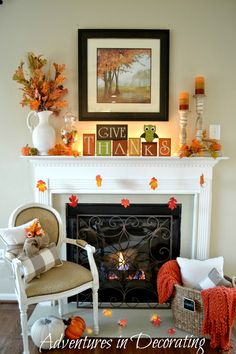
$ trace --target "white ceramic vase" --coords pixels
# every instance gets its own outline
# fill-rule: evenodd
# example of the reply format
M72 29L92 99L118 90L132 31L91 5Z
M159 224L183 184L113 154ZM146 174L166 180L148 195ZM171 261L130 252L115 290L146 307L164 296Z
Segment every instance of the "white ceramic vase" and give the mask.
M42 112L30 111L27 117L27 125L31 132L32 132L32 136L33 146L38 149L39 153L39 155L46 155L48 154L48 150L54 147L56 142L56 134L54 128L50 125L49 121L49 117L51 116L53 112L51 111L40 111ZM37 117L39 122L35 127L32 123L31 120L33 117Z

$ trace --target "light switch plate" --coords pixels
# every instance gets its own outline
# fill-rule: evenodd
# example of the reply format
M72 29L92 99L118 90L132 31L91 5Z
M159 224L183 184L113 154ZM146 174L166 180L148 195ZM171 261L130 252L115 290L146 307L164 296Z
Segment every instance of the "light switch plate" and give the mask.
M220 136L221 132L220 129L220 125L218 124L213 124L215 125L210 125L209 128L209 138L212 139L220 140Z
M4 258L5 250L4 249L0 249L0 262L4 262Z

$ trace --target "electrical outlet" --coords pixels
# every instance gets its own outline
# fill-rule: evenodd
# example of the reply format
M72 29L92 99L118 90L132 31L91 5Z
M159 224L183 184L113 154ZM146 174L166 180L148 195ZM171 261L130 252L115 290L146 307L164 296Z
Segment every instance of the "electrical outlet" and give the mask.
M0 249L0 262L4 262L4 258L5 250L4 249Z

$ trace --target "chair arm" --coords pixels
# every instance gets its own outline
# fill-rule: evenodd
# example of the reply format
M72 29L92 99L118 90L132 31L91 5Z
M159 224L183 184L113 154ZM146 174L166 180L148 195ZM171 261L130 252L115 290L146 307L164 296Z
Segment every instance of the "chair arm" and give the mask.
M94 287L98 289L99 287L99 279L97 267L94 258L93 253L95 253L95 247L92 246L85 241L80 239L76 239L64 238L63 242L73 245L74 245L83 249L87 252L88 260L90 268L93 278L94 283Z
M84 240L80 239L77 239L65 238L64 241L66 243L74 245L79 247L87 251L87 252L91 252L93 253L95 252L95 248L89 244Z
M25 290L25 283L23 275L23 269L21 261L17 258L14 258L11 263L14 277L15 283L15 288L17 297L19 302L21 302L27 299L27 296Z

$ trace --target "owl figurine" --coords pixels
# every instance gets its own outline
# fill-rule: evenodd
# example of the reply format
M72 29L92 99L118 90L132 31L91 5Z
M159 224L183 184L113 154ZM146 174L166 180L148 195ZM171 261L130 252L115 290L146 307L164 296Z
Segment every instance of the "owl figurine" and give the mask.
M145 139L147 143L148 142L153 142L154 139L159 137L158 136L156 133L156 126L152 125L144 125L144 132L140 137Z

